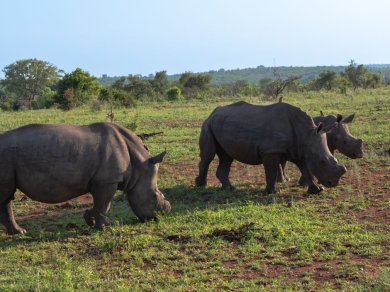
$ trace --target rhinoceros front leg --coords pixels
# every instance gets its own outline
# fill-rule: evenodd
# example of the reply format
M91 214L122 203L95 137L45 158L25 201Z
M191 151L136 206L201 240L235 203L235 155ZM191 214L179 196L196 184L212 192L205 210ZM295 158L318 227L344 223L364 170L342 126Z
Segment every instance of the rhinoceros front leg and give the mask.
M207 173L211 162L214 158L216 153L216 144L212 135L206 130L202 129L199 142L200 152L200 161L198 166L199 168L199 173L195 180L196 187L202 187L207 185Z
M308 185L308 191L306 191L310 194L317 194L324 190L323 189L322 187L317 185L314 181L314 178L307 168L306 164L304 162L300 162L296 165L298 166L300 170L302 175L299 181L299 183L301 186Z
M26 230L22 228L16 223L12 207L12 200L7 201L9 202L3 202L0 206L0 221L6 228L7 234L13 235L14 234L25 234Z
M108 225L107 214L110 209L111 205L111 201L117 189L118 185L116 184L102 184L94 183L92 186L91 191L93 198L94 204L92 209L86 210L84 214L84 218L86 222L89 226L93 226L94 229L102 230L104 225Z
M262 161L264 166L266 178L266 191L268 194L277 193L276 183L280 161L280 155L276 154L269 154L262 157Z

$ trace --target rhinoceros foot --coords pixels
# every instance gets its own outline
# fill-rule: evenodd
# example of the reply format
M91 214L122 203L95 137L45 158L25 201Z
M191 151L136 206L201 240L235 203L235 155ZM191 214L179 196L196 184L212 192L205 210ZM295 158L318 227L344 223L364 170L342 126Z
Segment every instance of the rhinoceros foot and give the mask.
M268 193L269 195L273 194L278 194L279 192L279 190L275 187L266 187L265 191L267 195Z
M206 180L199 177L199 176L197 177L196 177L195 181L195 185L198 187L205 187L206 185Z
M308 194L317 194L323 191L324 189L322 187L315 184L311 184L313 185L309 185L308 189L307 193L308 191Z
M232 191L236 189L233 185L229 184L230 185L223 185L222 188L224 190Z
M94 220L92 213L92 211L90 208L89 210L85 210L84 215L84 217L86 224L90 226L91 227L93 227L95 223Z
M10 235L21 234L25 234L27 233L26 229L22 228L19 226L15 227L9 228L7 230L7 234Z
M307 182L305 178L303 177L305 176L301 176L298 182L299 185L302 186L302 187L307 185Z

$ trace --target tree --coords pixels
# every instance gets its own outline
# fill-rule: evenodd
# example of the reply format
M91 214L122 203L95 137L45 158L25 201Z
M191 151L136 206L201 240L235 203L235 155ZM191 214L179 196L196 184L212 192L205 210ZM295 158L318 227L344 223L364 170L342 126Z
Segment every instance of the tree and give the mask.
M126 78L125 77L121 77L113 83L111 87L111 88L123 90L126 82Z
M184 73L181 77L179 81L181 84L182 82L183 87L188 88L202 90L207 90L209 87L212 78L210 75L204 74L198 74Z
M335 88L337 84L337 74L335 71L327 70L322 72L321 72L318 77L314 80L313 81L312 85L313 89L319 90L324 88L327 90L331 90Z
M376 72L374 73L368 72L365 77L365 82L364 87L367 88L376 88L382 83L383 79L383 77L381 73L380 72Z
M301 77L297 76L292 76L286 79L282 79L279 75L275 73L275 79L264 84L264 82L261 88L262 93L275 99L279 97L285 89L287 87L292 84Z
M36 59L24 59L15 62L5 67L3 71L5 74L5 79L1 82L7 92L9 92L14 95L17 99L31 108L32 102L43 92L45 88L53 85L59 80L59 72L57 68L49 63L48 62Z
M164 95L168 87L169 81L168 83L167 72L165 71L159 71L161 72L156 72L156 73L153 80L151 82L153 86L155 91L162 95Z
M122 89L114 88L102 88L100 91L99 95L98 100L102 102L107 102L111 104L115 103L115 104L126 107L134 107L137 105L136 104L131 93L126 91Z
M366 68L362 65L357 65L355 61L351 59L350 63L345 69L344 73L341 74L346 77L351 84L354 90L355 90L359 87L363 87L365 83L365 76L368 72L367 68Z
M156 93L150 81L151 80L146 80L141 78L140 76L134 75L129 75L127 79L128 79L128 84L124 85L124 90L132 94L137 100L144 99L149 99L155 96L157 94Z
M67 110L80 104L84 103L92 97L98 95L100 87L95 77L92 76L87 72L79 68L77 68L72 72L65 75L58 83L58 92L56 100L60 105L63 105L63 108Z

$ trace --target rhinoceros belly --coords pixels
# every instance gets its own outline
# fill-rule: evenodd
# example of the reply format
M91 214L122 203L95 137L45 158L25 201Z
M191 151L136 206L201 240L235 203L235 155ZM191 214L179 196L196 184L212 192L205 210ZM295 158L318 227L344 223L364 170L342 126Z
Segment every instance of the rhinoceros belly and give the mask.
M86 193L89 191L88 187L97 167L97 157L94 161L90 155L81 151L76 156L74 149L72 153L60 149L54 150L49 150L44 147L40 150L32 151L25 149L19 149L17 153L15 169L16 175L16 187L32 199L42 202L49 203L55 203L62 202Z
M244 120L234 119L230 117L222 122L216 124L213 128L213 133L218 144L230 157L243 163L255 165L262 163L262 156L268 154L284 154L288 152L290 139L287 133L274 127L258 123L249 123Z

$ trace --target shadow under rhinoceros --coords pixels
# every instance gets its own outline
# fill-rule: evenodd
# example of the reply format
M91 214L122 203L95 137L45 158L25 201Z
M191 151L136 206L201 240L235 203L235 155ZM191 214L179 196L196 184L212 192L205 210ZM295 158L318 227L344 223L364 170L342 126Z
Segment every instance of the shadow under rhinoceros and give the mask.
M162 216L179 216L195 210L216 209L245 205L249 202L266 205L273 204L283 204L287 206L291 205L293 201L299 200L307 197L302 189L294 194L283 192L281 194L267 195L263 189L251 187L244 184L239 186L234 190L226 190L219 187L207 187L203 188L185 185L179 185L169 188L160 188L170 203L171 201L172 209L170 213ZM62 204L54 205L48 205L47 210L43 209L40 214L25 216L17 218L18 223L28 230L27 236L18 236L14 237L10 240L0 240L0 248L8 247L20 244L25 244L31 242L64 240L86 235L87 236L97 232L88 226L87 226L83 218L83 214L85 210L92 207L92 203L79 205L67 202ZM113 199L111 211L109 212L108 217L113 226L124 225L128 226L142 224L134 214L130 208L126 198L124 194L118 194Z
M238 186L238 188L233 190L228 190L217 187L193 187L186 185L177 185L176 187L161 189L168 201L170 201L172 206L171 213L167 216L173 216L180 215L180 213L187 213L192 210L216 209L227 208L234 206L238 206L245 205L251 202L257 204L267 205L272 204L283 204L290 206L294 200L295 201L303 199L307 197L306 193L301 189L297 188L299 192L290 193L284 192L277 194L267 195L264 189L244 186Z
M35 210L22 216L16 216L17 223L28 231L25 236L18 235L12 236L5 236L5 228L0 224L0 234L5 237L0 240L0 248L8 247L17 244L42 241L56 241L86 235L90 235L97 231L89 227L84 221L83 216L85 210L92 207L92 202L89 204L79 204L70 201L61 204L49 205L39 210ZM114 199L112 203L112 208L108 215L110 222L114 225L131 225L142 224L133 213L129 207L127 201L124 196L119 194ZM15 209L21 206L14 206Z

